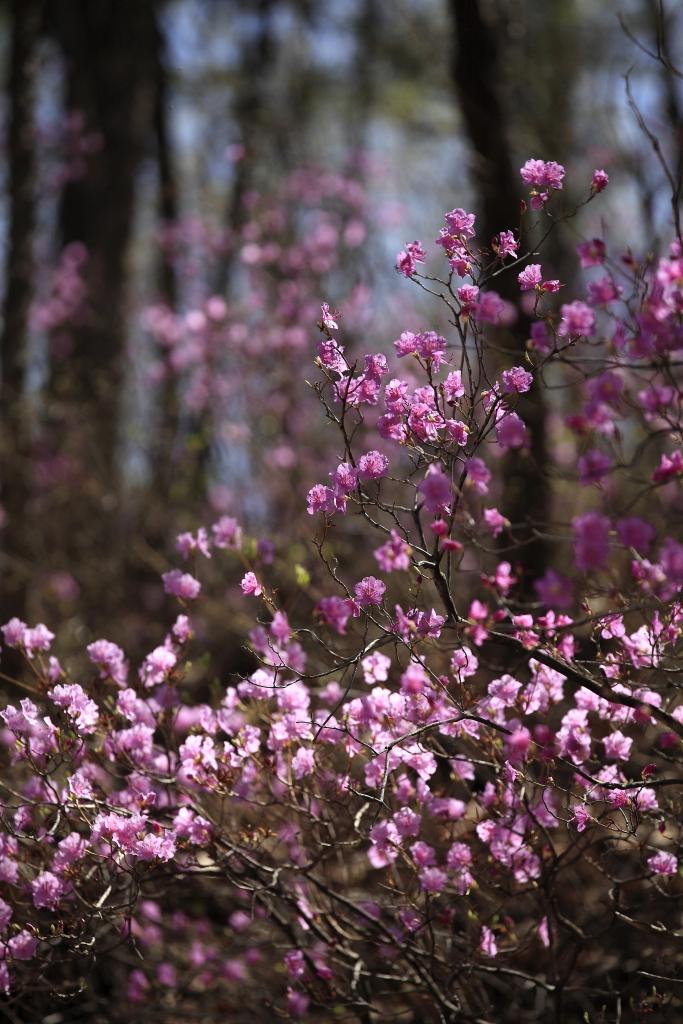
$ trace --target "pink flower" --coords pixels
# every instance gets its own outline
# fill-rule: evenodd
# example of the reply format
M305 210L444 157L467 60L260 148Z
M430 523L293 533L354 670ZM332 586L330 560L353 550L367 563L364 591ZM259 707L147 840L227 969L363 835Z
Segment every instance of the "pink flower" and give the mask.
M578 832L584 832L589 822L593 821L594 819L583 804L576 804L573 808L573 816L572 820Z
M491 472L481 458L477 457L473 457L467 460L467 473L468 471L467 483L478 493L484 495L488 493L488 485L491 479Z
M379 567L383 572L400 571L408 570L410 566L410 557L413 551L408 544L395 529L391 529L390 538L384 545L372 552L378 563Z
M462 381L462 375L460 371L454 371L449 373L442 385L447 404L455 404L459 398L464 396L465 390Z
M61 879L47 870L39 875L31 884L31 888L33 903L36 908L44 908L50 910L56 910L67 889L66 883Z
M634 548L638 553L643 554L647 553L655 536L655 529L651 524L637 517L630 517L617 522L616 526L617 534L622 544L627 547Z
M499 445L505 450L522 448L528 444L528 435L526 425L516 413L512 412L503 416L498 422L496 426L496 439Z
M99 716L97 705L89 698L79 684L60 684L51 689L48 694L55 704L63 708L72 720L77 731L83 735L92 734L95 730Z
M594 312L589 306L578 300L561 306L561 320L557 332L560 337L575 336L590 336L595 332L596 324Z
M139 671L140 678L146 687L150 688L161 684L167 679L177 662L176 654L172 650L160 645L147 655Z
M53 867L55 872L60 873L66 871L72 864L81 859L85 854L87 846L86 842L78 833L73 832L59 843L53 861Z
M597 280L589 282L588 287L588 298L592 305L606 305L618 299L622 291L621 286L618 286L610 276L606 275Z
M13 910L4 900L0 899L0 933L4 933L13 915Z
M352 614L352 609L349 601L336 596L330 596L321 599L316 608L317 613L319 614L323 622L330 626L340 635L344 635L346 631L346 627L348 620Z
M315 759L313 749L301 747L297 751L292 760L292 771L295 779L299 780L304 777L311 774L315 768Z
M329 474L333 478L335 502L339 508L339 498L345 498L346 495L357 486L357 472L353 466L349 463L340 463L334 473Z
M415 263L425 263L426 255L424 249L419 241L406 244L405 249L398 253L396 260L396 266L400 273L407 277L411 277L415 272Z
M647 863L649 867L655 874L668 875L675 875L678 871L678 863L676 858L673 854L661 851L648 859Z
M368 576L363 578L360 582L355 585L354 591L357 602L361 606L379 605L382 601L386 590L385 583L372 576Z
M541 282L542 277L540 264L531 264L518 274L518 282L522 291L535 289Z
M376 652L362 659L361 664L365 683L369 685L379 682L383 682L387 680L390 667L391 667L391 660L385 655L380 652Z
M475 215L467 212L461 208L457 208L445 214L445 220L447 228L451 235L460 237L463 240L474 236L474 232Z
M570 607L573 601L572 583L569 579L552 569L548 569L545 574L534 582L534 588L541 603L551 608L565 608Z
M500 233L497 240L497 254L500 259L504 259L509 256L515 257L517 254L519 243L515 240L513 232L508 230Z
M505 517L495 508L484 509L483 516L486 525L493 536L496 537L506 528L510 526L510 521Z
M24 644L24 638L27 628L26 624L15 616L4 625L1 628L5 642L10 647L18 647Z
M600 238L595 238L589 241L581 243L577 246L577 252L580 258L580 263L581 267L585 268L597 266L603 263L606 257L606 245Z
M585 486L594 483L599 483L609 473L612 468L613 463L609 456L598 449L592 449L582 456L577 461L577 465L580 483Z
M309 515L313 515L319 512L332 513L337 510L334 491L330 487L320 484L315 484L309 491L307 495L307 511Z
M522 367L517 366L502 372L501 377L504 391L508 393L522 393L530 391L533 381L533 375Z
M48 651L55 635L41 622L32 628L28 628L24 622L15 617L2 626L2 631L6 644L11 647L22 647L28 657L32 658L35 651Z
M474 309L474 316L482 322L506 326L514 322L517 316L516 308L492 289L480 294Z
M128 671L128 667L123 651L115 644L103 638L90 644L86 649L90 659L100 670L100 675L102 679L110 678L120 686L125 686Z
M465 447L467 443L469 435L469 429L464 422L450 419L445 422L446 435L460 447Z
M38 941L35 936L25 929L10 939L8 944L11 955L14 959L21 960L31 960L36 954L38 945Z
M438 370L443 360L447 344L444 338L432 331L425 331L417 334L407 331L402 333L400 338L393 343L398 356L415 355L432 364L434 369Z
M184 573L180 570L174 569L162 575L164 589L167 594L187 600L193 600L198 596L201 590L201 584L190 573Z
M224 549L239 549L241 545L242 535L242 531L236 519L227 515L221 517L217 522L212 525L213 542L216 547Z
M327 331L334 331L338 330L337 318L339 318L340 314L335 312L332 312L328 303L323 303L321 307L321 322Z
M605 750L605 755L608 760L613 760L627 761L630 755L633 740L617 730L604 738L603 743Z
M298 991L290 987L287 990L287 1007L288 1011L293 1017L298 1018L305 1016L308 1010L310 1003L310 997L304 992Z
M572 523L574 531L575 541L574 548L576 565L579 570L585 572L602 569L606 564L609 551L609 541L610 519L598 513L590 512L573 519Z
M242 591L244 595L260 596L262 593L262 588L256 576L253 572L247 572L242 579L240 585Z
M592 191L598 193L603 191L609 183L609 175L602 169L597 169L593 171L591 186Z
M524 183L557 190L562 189L562 180L565 175L565 167L553 161L547 162L537 159L528 159L520 170L520 174Z
M197 532L196 536L189 532L180 533L176 538L176 547L184 559L187 559L191 553L198 552L207 558L211 558L208 535L205 527L200 527Z
M479 292L479 287L472 285L465 285L458 288L457 293L458 298L461 304L460 312L464 315L470 314L473 310L476 303Z
M366 479L377 479L385 475L388 469L389 463L385 455L375 450L368 452L359 459L358 466L358 473L361 478Z
M445 887L448 881L448 876L443 870L437 867L432 866L426 868L419 872L418 876L422 891L435 894L441 892Z
M435 515L446 514L450 513L450 504L453 488L452 483L448 477L444 474L440 464L432 463L429 467L424 479L418 486L418 490L422 496L426 510Z
M665 483L683 474L683 453L679 450L675 450L671 455L663 454L659 465L652 475L653 482L660 484Z
M479 944L479 949L485 956L494 957L498 954L498 950L493 931L489 928L485 926L481 930Z

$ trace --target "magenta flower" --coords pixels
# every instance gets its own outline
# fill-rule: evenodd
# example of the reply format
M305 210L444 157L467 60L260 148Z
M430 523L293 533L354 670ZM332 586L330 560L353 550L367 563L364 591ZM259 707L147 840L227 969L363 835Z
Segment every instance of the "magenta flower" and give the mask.
M467 483L479 494L484 495L488 493L488 485L491 479L492 474L482 459L478 457L473 457L467 460L467 473L468 471Z
M374 556L378 563L379 567L383 572L404 571L410 568L410 557L412 553L412 549L396 530L392 529L390 535L390 539L383 545L373 552Z
M598 449L592 449L582 456L577 461L577 466L579 473L579 481L584 486L600 482L608 475L612 468L613 464L612 459L605 453Z
M95 731L99 716L98 708L94 701L90 699L79 684L59 684L49 691L49 695L53 702L64 709L69 717L73 720L74 726L78 732L84 735L91 734Z
M675 450L671 455L663 454L659 465L652 475L653 482L659 484L665 483L683 474L683 452L680 450Z
M426 254L424 249L419 241L406 244L405 249L399 252L396 259L396 266L400 273L407 277L411 277L415 272L417 263L424 263L426 258Z
M588 824L588 823L595 820L590 814L585 806L581 804L576 804L573 808L573 816L572 820L578 832L584 832Z
M602 569L606 564L609 551L609 541L610 519L598 513L590 512L573 519L572 523L574 531L574 548L576 567L583 572L587 572Z
M498 955L498 949L493 931L489 928L485 926L481 930L479 944L479 949L485 956L494 957Z
M445 220L447 228L450 234L464 240L474 236L475 215L467 212L461 208L457 208L445 214Z
M595 331L596 327L595 315L592 309L584 303L578 300L561 306L561 320L557 332L560 337L574 336L585 337L592 335Z
M174 569L162 575L165 592L170 595L178 597L185 600L193 600L198 596L201 590L201 584L190 573L184 573L180 570Z
M510 521L505 517L495 508L486 508L483 513L484 521L492 536L497 537L506 528L510 526Z
M359 459L358 466L358 475L364 479L377 479L385 475L388 469L389 463L385 455L375 450L368 452Z
M597 169L593 171L591 186L592 191L598 193L603 191L609 183L609 177L607 173L604 169Z
M606 257L606 245L600 238L595 238L589 241L581 243L577 245L577 250L580 260L581 268L585 268L602 265Z
M356 600L360 606L380 605L382 601L386 590L385 583L372 576L368 576L363 578L360 582L355 585L354 591Z
M213 535L213 542L216 547L226 549L239 549L241 545L242 531L236 519L226 515L220 518L211 528Z
M541 271L542 269L540 264L530 264L518 274L518 280L521 290L525 291L534 289L541 284L542 276Z
M617 730L602 739L605 750L605 755L608 760L615 761L627 761L630 756L633 740Z
M31 883L31 890L33 903L36 908L44 908L52 911L56 910L67 889L66 883L51 872L45 871L37 876Z
M520 170L520 175L525 183L543 188L557 190L562 189L562 180L565 175L565 167L553 161L546 162L539 159L528 159Z
M619 539L624 546L635 549L640 554L646 554L650 547L656 532L651 524L637 517L631 517L617 521L616 528Z
M678 863L676 858L673 854L661 851L648 859L647 863L649 867L655 874L668 875L674 875L678 873Z
M86 649L90 659L100 671L100 677L104 679L110 678L114 682L124 687L127 679L128 667L124 653L116 644L104 639L100 639L90 644Z
M346 631L346 627L348 620L352 614L352 609L348 600L340 598L336 596L329 596L321 599L316 607L316 611L320 616L323 622L330 626L340 635L344 635Z
M514 258L517 254L519 243L515 240L514 233L509 230L500 232L497 241L497 253L500 259L504 259L509 256Z
M460 371L454 371L449 373L442 385L446 401L450 404L455 404L459 398L464 397L465 391L462 381L462 375Z
M340 316L340 313L332 312L328 303L323 303L321 307L321 322L327 331L334 331L338 330L338 325L337 320Z
M244 595L260 596L262 593L262 588L256 576L253 572L247 572L242 579L240 585L242 591Z
M517 449L527 446L529 441L526 425L516 413L511 412L502 416L498 421L496 427L496 439L498 443L503 450Z
M504 391L508 393L524 393L529 391L533 382L533 375L522 367L517 366L502 372L501 377Z
M307 495L307 511L309 515L313 515L319 512L328 513L332 513L337 510L334 491L330 487L320 484L315 484L309 491Z
M418 490L422 496L426 510L435 515L446 514L450 513L450 504L452 496L453 486L451 480L444 474L440 464L432 463L429 467L424 479L418 486Z

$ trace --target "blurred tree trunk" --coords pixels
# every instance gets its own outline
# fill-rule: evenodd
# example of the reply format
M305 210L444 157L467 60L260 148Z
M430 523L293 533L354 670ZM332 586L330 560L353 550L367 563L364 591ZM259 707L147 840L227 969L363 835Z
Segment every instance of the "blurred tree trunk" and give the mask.
M179 217L178 185L174 164L168 113L170 102L169 78L166 63L165 46L158 46L156 56L156 87L154 121L158 170L158 208L161 228L176 225ZM159 415L158 439L153 446L155 451L152 482L155 494L167 494L176 470L173 457L179 423L179 398L176 381L172 373L167 373L163 385ZM159 251L158 286L161 300L164 305L175 311L178 303L178 280L172 252L162 238Z
M453 77L466 131L473 150L473 179L479 195L478 237L487 247L496 233L519 225L520 192L507 133L508 113L502 104L499 47L495 31L483 17L481 0L449 0L455 35L453 58ZM501 510L513 524L524 524L529 518L543 522L549 519L550 490L546 472L547 458L544 402L538 387L534 386L520 406L520 412L531 432L531 451L527 454L510 453L505 457L503 470L504 490L501 501ZM532 596L531 581L545 572L548 554L546 543L527 532L516 530L516 536L525 543L517 552L517 563L523 569L522 588L527 596ZM522 361L528 336L528 321L521 316L516 325L505 332L506 347L514 347L516 361ZM505 298L516 302L519 296L515 274L497 278L497 289Z
M89 592L99 595L89 606L102 617L120 596L127 547L121 528L120 437L127 323L128 261L135 209L136 178L146 147L153 136L160 38L154 0L59 0L50 6L51 27L64 56L67 112L80 111L86 132L99 132L101 147L89 156L84 175L64 184L59 209L60 246L78 242L86 247L87 316L70 329L71 348L67 358L51 358L47 422L57 446L68 455L74 468L68 484L59 491L60 506L56 511L56 555L77 578L86 599ZM94 551L99 553L98 565L91 565Z
M664 4L655 0L648 0L646 7L658 55L663 95L664 112L670 126L672 155L670 163L673 186L671 200L674 209L680 209L683 192L683 103L681 96L683 65L683 55L672 56L671 40L676 38L676 17L680 15L680 9L673 5L674 11L666 10Z
M256 0L248 6L256 23L249 38L241 44L242 58L236 80L238 84L233 103L233 116L237 129L238 140L243 152L235 167L235 175L225 212L225 226L231 235L231 244L225 257L218 268L215 285L217 294L228 294L237 237L247 218L244 197L253 186L255 167L267 157L266 143L269 132L270 113L268 108L267 95L269 76L276 54L273 18L276 0Z
M31 571L31 531L29 522L30 480L29 424L24 387L29 317L34 287L34 236L36 216L35 185L34 95L43 0L24 0L11 6L11 47L7 96L9 109L8 154L8 188L9 210L7 264L2 333L0 339L0 489L5 526L2 536L2 563L0 567L0 623L15 615L21 617L26 614L26 593ZM9 671L7 655L3 666Z
M367 150L368 137L373 115L377 101L377 73L376 64L382 39L382 12L378 0L361 0L355 27L356 53L353 66L352 87L349 91L349 97L352 105L349 120L349 148L353 159L364 156Z

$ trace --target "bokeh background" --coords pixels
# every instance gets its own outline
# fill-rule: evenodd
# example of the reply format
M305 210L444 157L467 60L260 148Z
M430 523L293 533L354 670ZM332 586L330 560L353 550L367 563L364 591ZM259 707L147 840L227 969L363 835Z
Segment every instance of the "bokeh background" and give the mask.
M344 341L353 352L388 350L401 329L439 325L439 309L394 270L395 254L408 239L434 240L445 211L459 205L477 211L482 243L519 220L519 167L530 155L567 164L567 202L586 192L593 167L606 167L613 180L600 205L600 233L616 245L640 236L649 248L666 245L671 212L668 187L629 101L627 86L674 167L683 160L683 97L668 58L682 51L683 9L651 0L253 0L15 0L0 7L3 149L0 207L2 303L0 407L0 622L13 615L59 628L63 649L78 649L102 634L137 656L156 643L164 610L159 574L177 562L176 533L234 516L263 560L279 560L283 590L295 590L311 571L304 494L328 470L336 445L309 387L321 300L342 311ZM244 629L234 580L223 580L215 569L216 608L204 611L204 640L221 670L239 670ZM555 429L560 410L545 406L528 412L535 440L534 460L519 470L509 499L544 503L543 444L562 443ZM597 228L592 210L562 226L544 263L570 289L576 277L575 242ZM524 327L511 328L511 344L524 348Z

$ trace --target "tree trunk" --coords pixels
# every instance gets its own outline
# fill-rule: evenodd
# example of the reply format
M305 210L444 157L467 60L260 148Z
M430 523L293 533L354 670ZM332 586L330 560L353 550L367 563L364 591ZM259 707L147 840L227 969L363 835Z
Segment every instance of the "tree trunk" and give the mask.
M47 398L47 426L56 449L68 455L72 473L66 485L52 489L51 557L76 576L91 613L105 619L109 609L121 603L127 550L121 513L120 437L127 326L128 261L135 210L136 179L145 150L153 138L160 36L154 0L62 0L50 7L52 27L65 59L67 110L81 112L86 132L98 132L102 144L89 156L84 175L65 184L59 207L59 244L81 243L88 251L85 273L87 313L69 328L71 349L66 357L52 356Z
M25 0L12 6L11 51L7 93L9 105L8 164L9 218L6 284L0 345L0 483L5 526L1 541L0 623L15 615L22 618L26 613L27 586L31 576L30 526L28 522L30 493L30 426L25 402L24 381L28 326L34 286L34 259L33 248L36 213L35 195L34 92L37 67L37 52L42 13L42 0ZM7 654L2 666L9 672Z
M473 151L473 176L479 196L479 238L487 247L494 235L519 223L520 197L511 149L506 133L507 117L500 96L500 65L495 30L484 20L480 0L449 0L456 41L453 60L453 78L465 126ZM531 451L527 454L510 453L504 460L501 510L518 528L514 533L523 543L517 554L517 562L522 571L521 585L526 596L534 594L530 583L547 569L547 545L523 525L530 519L543 522L549 518L550 490L545 471L547 462L544 403L539 388L535 386L520 404L519 411L531 431ZM506 332L506 348L514 347L517 362L523 359L529 327L527 319L521 316L516 325ZM518 298L515 274L497 278L497 290L506 298L515 302Z

